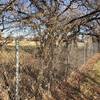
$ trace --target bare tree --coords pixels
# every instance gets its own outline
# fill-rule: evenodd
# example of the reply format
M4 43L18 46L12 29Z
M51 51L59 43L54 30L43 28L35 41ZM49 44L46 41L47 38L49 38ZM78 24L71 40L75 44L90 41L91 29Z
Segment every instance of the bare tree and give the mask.
M52 86L53 82L57 83L64 79L64 77L62 76L69 77L69 75L73 69L75 70L74 64L71 65L71 60L68 58L72 55L70 51L74 49L75 50L77 51L77 41L80 35L81 35L83 40L82 41L84 40L84 37L89 36L91 37L98 42L98 52L100 52L100 32L99 34L100 26L100 1L98 0L68 0L70 1L64 0L28 0L25 2L26 0L8 0L4 2L1 2L0 7L0 28L2 32L7 32L8 37L10 37L10 35L8 35L9 32L16 35L17 33L18 32L24 30L24 29L31 30L31 32L36 32L37 36L38 36L38 40L40 43L39 47L35 48L38 49L37 56L39 60L37 65L35 66L39 66L40 69L36 69L33 73L29 67L24 67L28 70L24 70L25 73L28 73L28 76L32 77L31 75L35 76L36 85L35 96L39 100L41 99L41 94L40 90L43 92L41 88L46 87L50 90L49 86L53 87ZM75 99L72 95L68 94L69 98ZM77 65L77 59L76 59L78 55L76 55L75 66ZM71 90L75 90L74 88L70 86ZM31 92L31 88L30 87L26 90L28 91L29 88ZM24 84L24 78L22 84ZM27 83L27 86L29 86L29 83ZM33 97L33 94L31 93ZM22 97L24 97L23 94ZM72 46L73 48L70 47ZM24 76L23 77L26 79Z

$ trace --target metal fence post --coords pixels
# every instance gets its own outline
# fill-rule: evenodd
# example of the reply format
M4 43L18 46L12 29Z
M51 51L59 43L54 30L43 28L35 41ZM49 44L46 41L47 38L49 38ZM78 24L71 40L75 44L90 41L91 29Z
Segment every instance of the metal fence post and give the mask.
M19 94L19 80L20 76L19 73L20 75L19 70L20 66L19 65L19 41L17 37L15 40L16 55L16 98L15 96L16 100L19 100L20 99Z

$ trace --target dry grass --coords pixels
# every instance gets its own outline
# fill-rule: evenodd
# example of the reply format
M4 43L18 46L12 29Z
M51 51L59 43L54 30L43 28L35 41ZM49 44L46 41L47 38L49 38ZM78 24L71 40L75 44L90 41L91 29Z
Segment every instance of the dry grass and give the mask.
M0 64L15 64L16 60L16 55L15 48L11 46L7 48L5 49L7 50L4 50L0 51ZM19 58L21 66L23 64L29 65L27 64L33 64L34 63L33 59L33 55L30 53L29 53L31 50L32 49L33 51L34 47L30 46L30 49L28 45L28 47L24 46L22 47L20 47L19 52L20 50L19 54ZM33 52L34 54L34 51Z
M41 82L48 82L46 77L51 77L49 76L50 74L48 70L47 76L40 76L41 68L41 66L38 67L34 65L37 60L38 63L37 59L34 59L34 53L33 51L34 47L28 48L30 47L20 47L20 56L21 74L21 84L20 82L21 90L21 95L20 93L22 99L28 98L28 100L41 100L40 98L42 95L42 100L73 100L71 99L78 100L99 100L100 89L99 84L100 86L100 54L98 53L88 60L86 64L82 65L79 69L73 71L66 77L62 76L64 77L63 81L59 80L59 81L57 84L56 81L52 81L49 89L39 88L40 84L45 84ZM13 91L15 84L15 51L14 47L10 48L10 49L8 48L4 51L0 52L0 64L3 64L3 68L5 66L7 74L9 84L10 84L12 90L11 92L14 96L14 89ZM3 99L0 98L2 100L9 100L9 94L7 90L8 89L2 89L0 92L0 97L1 95ZM0 85L5 85L3 78L1 77L0 81ZM0 72L2 77L3 72L2 70L2 66L1 67ZM45 72L46 75L47 70L47 68L44 72ZM2 84L1 82L2 80ZM36 93L38 94L35 94Z
M36 46L38 44L39 46L39 42L36 43L35 41L21 40L23 41L19 41L20 46ZM6 44L9 46L15 46L15 41L11 41L13 42Z
M79 72L88 71L92 69L93 69L94 65L100 60L100 53L96 53L92 58L88 60L86 64L83 64L81 68L79 70L81 71Z

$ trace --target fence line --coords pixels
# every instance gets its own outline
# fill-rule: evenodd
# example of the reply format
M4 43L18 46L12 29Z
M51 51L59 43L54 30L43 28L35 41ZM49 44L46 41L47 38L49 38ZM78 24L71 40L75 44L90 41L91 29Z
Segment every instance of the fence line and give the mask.
M35 83L39 78L39 82L44 79L41 74L40 78L38 77L41 73L37 73L41 70L42 70L41 65L39 65L42 61L39 60L38 57L37 57L33 55L38 53L36 47L35 47L32 45L25 46L21 45L19 40L17 39L15 39L15 43L11 46L7 45L8 46L2 49L4 50L0 50L0 64L4 66L2 67L5 67L5 70L8 76L7 78L8 78L9 85L11 88L11 92L14 96L14 100L20 100L21 97L24 100L27 98L27 94L33 95L35 93L31 92L30 86L31 88L32 84L33 86L37 85L37 83ZM73 66L79 66L85 63L91 56L97 52L97 44L95 44L93 48L93 45L88 46L84 47L84 46L81 48L77 48L72 45L69 48L69 49L65 47L62 51L62 48L55 48L58 50L54 50L55 58L53 60L54 60L52 64L58 71L59 68L59 72L63 70L62 69L69 65L67 63L71 64L73 68ZM50 73L49 69L44 69L46 74L48 75L44 77L50 77L50 75L53 77L52 74L53 72L50 74L49 71ZM26 87L28 86L28 89L24 88L23 84L27 86ZM57 74L55 69L54 75L55 74L56 77L59 73ZM36 85L33 85L33 84L34 83ZM19 87L22 86L22 88ZM30 90L30 91L28 90L29 88ZM25 96L25 97L23 96L24 94ZM51 68L50 70L52 71ZM61 77L61 72L60 75ZM20 47L19 45L20 43ZM68 59L67 57L68 55ZM49 59L51 60L53 59ZM35 64L36 62L36 66ZM20 67L21 65L21 69ZM63 71L65 71L64 69ZM15 81L14 79L15 77ZM36 81L34 81L35 79ZM96 52L93 52L94 51ZM44 65L43 66L44 68Z

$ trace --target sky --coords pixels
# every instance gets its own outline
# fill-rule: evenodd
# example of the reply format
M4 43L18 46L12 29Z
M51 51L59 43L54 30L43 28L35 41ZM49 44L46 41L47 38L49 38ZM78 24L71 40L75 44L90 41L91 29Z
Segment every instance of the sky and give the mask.
M14 27L16 24L17 23L11 23L9 24L5 24L5 28L6 27L14 26L12 27L14 28L10 28L3 31L4 35L5 36L9 36L7 35L11 34L12 31L13 35L14 36L19 33L21 34L19 35L25 35L30 33L31 34L35 34L35 31L32 31L31 28L27 27L21 27L17 28L19 27L15 28ZM67 6L70 2L70 0L64 0L65 6L61 6L61 7L62 12L66 7L66 4ZM28 6L30 4L29 0L19 0L21 4L22 3L23 3ZM1 5L3 3L4 4L10 1L8 0L0 0ZM13 16L10 14L12 13L6 13L5 15L11 18L11 17L11 15L13 19ZM82 8L81 7L82 13L86 13L86 10ZM33 8L31 10L34 14L35 9ZM0 26L1 29L3 27L1 26ZM23 6L24 10L25 10L25 9ZM24 5L19 5L22 6ZM27 13L27 8L26 11ZM74 4L74 6L75 6L75 5ZM17 16L17 15L16 14L16 16ZM73 16L74 16L74 15L73 14ZM8 21L9 21L9 20L8 19ZM15 33L16 33L16 34L15 35Z
M5 28L9 27L13 27L14 28L9 28L4 30L3 32L3 36L6 37L10 34L12 33L13 36L17 36L18 33L20 33L20 35L26 35L30 33L31 34L33 34L33 31L28 27L19 27L15 28L14 25L15 27L15 23L10 23L12 24L5 24ZM24 3L25 5L29 5L29 4L28 0L20 0L20 3ZM0 0L0 4L5 4L10 1L8 0ZM6 17L8 17L13 18L14 17L10 14L12 13L7 12L5 13ZM0 26L0 29L2 29L2 26ZM8 20L6 19L5 19L6 21ZM9 19L8 21L10 21ZM11 16L12 16L13 17L11 17ZM16 34L15 35L15 33L16 33Z

